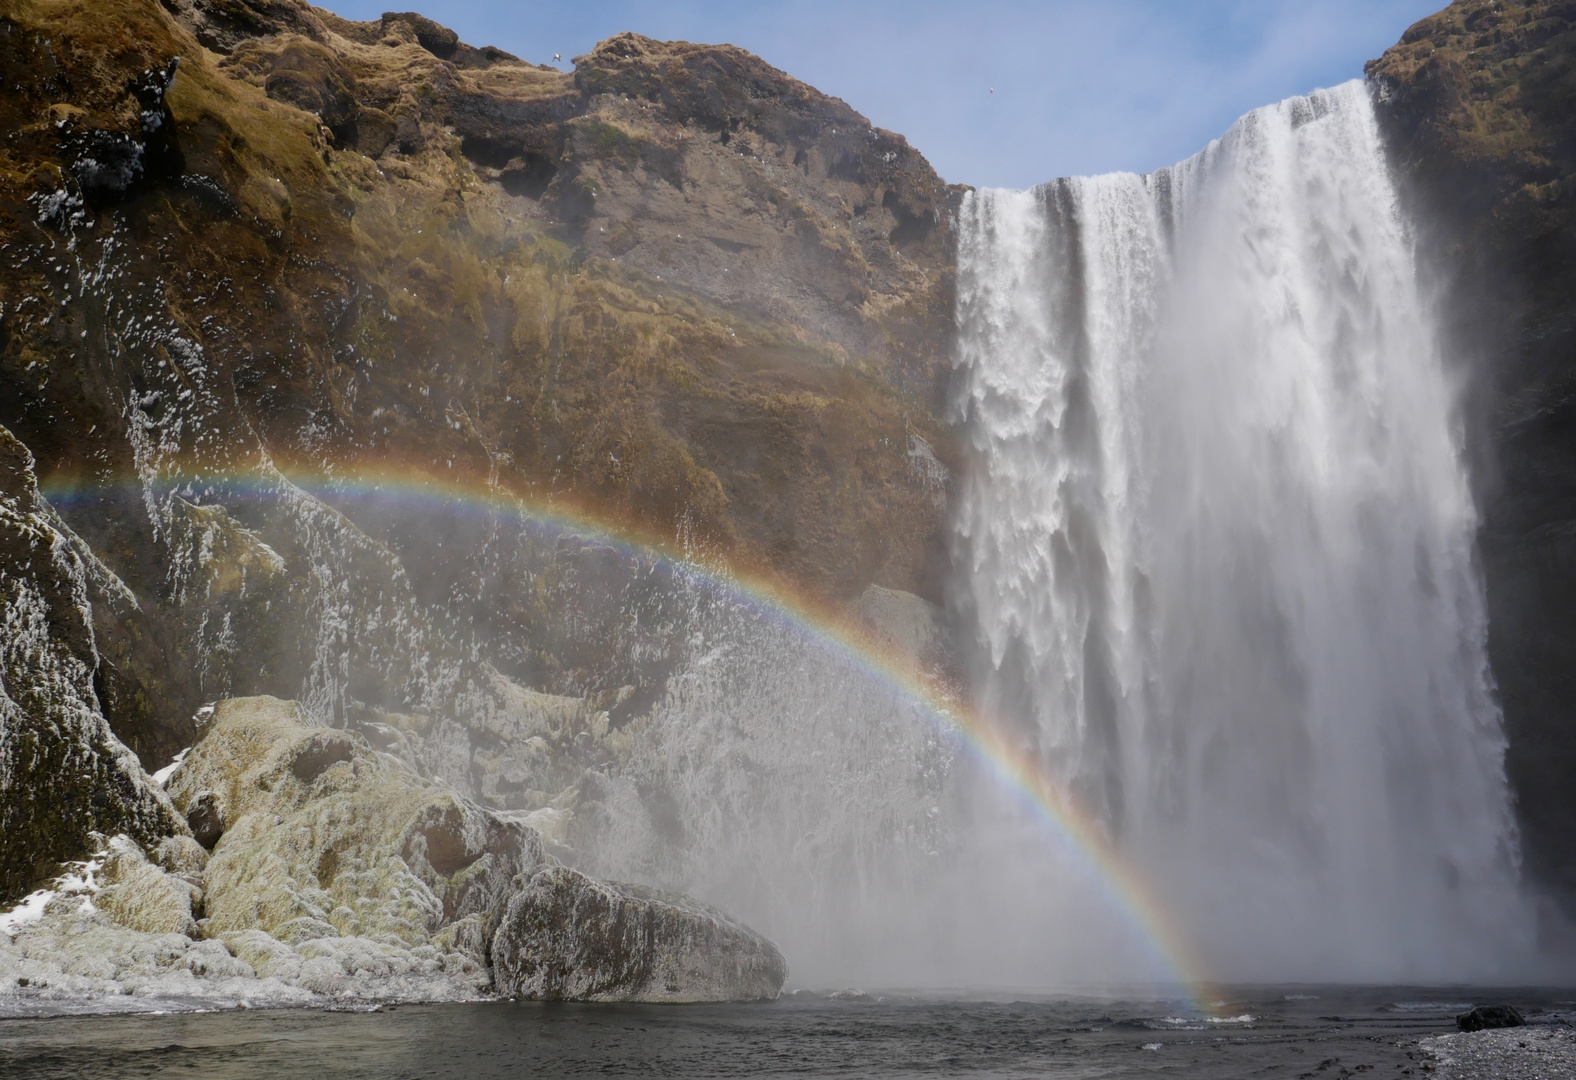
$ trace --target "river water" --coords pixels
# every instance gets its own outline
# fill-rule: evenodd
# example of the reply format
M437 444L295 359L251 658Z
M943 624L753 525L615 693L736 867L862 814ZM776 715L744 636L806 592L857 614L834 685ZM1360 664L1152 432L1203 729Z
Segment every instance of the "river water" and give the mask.
M0 1075L13 1079L201 1076L210 1080L299 1076L334 1080L594 1076L739 1077L795 1076L884 1077L920 1076L1117 1078L1150 1076L1227 1078L1276 1076L1421 1075L1420 1039L1454 1030L1453 1015L1469 1003L1513 1001L1543 1021L1569 1014L1571 991L1280 987L1226 992L1205 1013L1173 1001L1056 998L1007 994L873 994L851 1001L802 992L771 1004L746 1006L595 1006L505 1002L384 1008L375 1012L270 1011L0 1019Z

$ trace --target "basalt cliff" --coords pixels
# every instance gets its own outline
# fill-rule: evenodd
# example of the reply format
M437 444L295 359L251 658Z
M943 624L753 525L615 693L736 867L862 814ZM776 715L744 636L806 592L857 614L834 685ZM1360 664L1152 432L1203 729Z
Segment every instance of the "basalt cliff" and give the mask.
M688 559L865 628L880 649L950 678L945 616L950 494L964 454L949 415L956 189L901 138L739 49L615 36L562 72L477 46L413 12L356 23L295 0L0 0L0 699L0 907L53 880L48 913L9 948L72 992L168 992L177 968L219 997L244 993L225 980L274 979L276 995L336 995L509 993L651 1000L771 996L785 977L781 955L755 932L686 897L598 881L575 868L611 801L638 803L654 837L675 832L670 795L639 775L642 719L668 688L693 629L671 567ZM1576 4L1463 0L1418 25L1368 70L1428 264L1449 310L1479 499L1492 640L1529 875L1576 896L1576 734L1569 715L1576 669L1576 438L1570 426L1576 340Z
M1568 907L1576 896L1576 713L1576 623L1576 326L1576 4L1463 0L1410 28L1399 44L1368 66L1396 169L1418 229L1420 260L1435 281L1452 357L1463 381L1463 420L1481 519L1479 545L1489 607L1489 649L1508 736L1507 767L1517 806L1527 876L1554 889Z

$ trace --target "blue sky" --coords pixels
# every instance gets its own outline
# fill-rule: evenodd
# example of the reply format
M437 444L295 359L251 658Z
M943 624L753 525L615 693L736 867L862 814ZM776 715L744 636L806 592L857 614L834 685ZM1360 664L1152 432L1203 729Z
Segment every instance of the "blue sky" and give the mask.
M1446 0L988 0L961 2L851 0L635 2L631 0L407 0L411 7L458 31L467 43L496 45L534 62L549 62L556 51L568 61L613 33L630 29L656 38L737 44L828 93L842 98L878 125L906 135L948 181L1025 188L1056 176L1154 168L1188 157L1251 108L1361 75L1363 63L1394 43L1411 23L1445 5ZM390 0L317 0L348 18L373 19L392 6Z

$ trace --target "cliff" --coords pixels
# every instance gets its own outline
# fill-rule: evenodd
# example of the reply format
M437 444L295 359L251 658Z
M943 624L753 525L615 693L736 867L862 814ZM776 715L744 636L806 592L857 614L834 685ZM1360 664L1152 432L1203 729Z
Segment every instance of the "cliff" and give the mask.
M146 475L125 412L132 407L160 429L158 468L213 466L263 448L277 462L320 469L374 459L483 478L525 494L574 496L658 536L687 535L826 596L851 597L872 581L914 589L939 546L933 492L908 451L914 438L944 447L946 437L930 416L946 371L950 234L942 183L905 141L735 48L662 44L626 34L603 43L569 75L456 43L453 33L411 14L358 25L298 3L125 4L12 5L5 27L8 240L3 377L19 391L0 416L39 457L45 476ZM212 399L186 397L197 364Z
M0 421L31 454L41 500L124 591L92 607L83 702L152 770L192 741L200 704L252 692L304 698L318 716L382 731L409 759L498 804L534 808L525 792L564 782L587 762L500 766L502 735L476 716L510 717L527 686L568 697L558 711L628 721L658 693L685 631L663 608L638 663L608 647L628 619L645 563L607 548L598 533L627 536L761 576L830 606L847 606L871 585L936 595L952 441L938 414L949 364L952 194L906 141L740 50L615 36L563 73L459 42L453 32L412 13L356 24L295 0L3 0L0 22ZM595 528L566 538L530 532L557 507ZM412 515L355 486L370 475L423 507Z
M0 897L13 896L89 847L91 832L125 832L146 843L186 831L164 793L146 777L135 755L115 737L101 710L97 690L101 660L95 641L94 612L134 611L136 605L125 588L40 498L29 453L11 434L0 427L0 664Z
M1481 513L1480 548L1489 604L1491 657L1509 738L1507 768L1517 801L1526 867L1531 876L1576 899L1576 734L1570 705L1576 693L1576 433L1576 85L1576 3L1460 0L1408 30L1398 45L1368 66L1398 171L1407 182L1424 265L1434 274L1453 358L1466 382L1465 421Z

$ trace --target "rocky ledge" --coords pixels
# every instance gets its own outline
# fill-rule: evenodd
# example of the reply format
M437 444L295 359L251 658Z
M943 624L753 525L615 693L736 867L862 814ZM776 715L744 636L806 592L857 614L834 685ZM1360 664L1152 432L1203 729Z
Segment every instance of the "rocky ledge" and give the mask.
M169 795L192 829L157 841L100 836L100 851L0 918L0 1012L21 1012L86 1003L105 1009L130 999L181 999L212 1004L311 1004L329 1001L462 1000L498 995L566 1000L675 1001L759 1000L776 997L787 971L774 945L719 912L681 896L596 881L556 863L533 828L514 816L480 808L371 747L355 733L317 727L295 702L263 697L221 701L208 718L202 738L165 780Z

